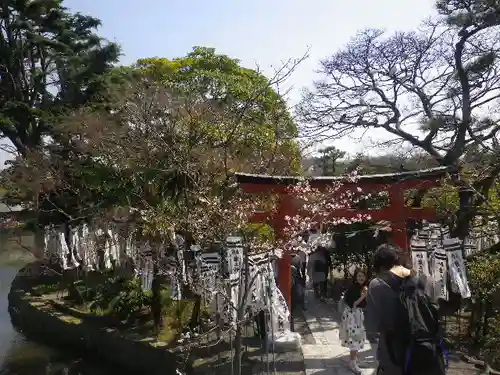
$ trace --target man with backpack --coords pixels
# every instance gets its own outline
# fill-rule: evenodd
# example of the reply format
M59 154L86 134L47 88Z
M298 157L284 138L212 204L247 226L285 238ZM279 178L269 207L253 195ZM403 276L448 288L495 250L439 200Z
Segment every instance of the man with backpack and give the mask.
M421 277L413 277L410 270L402 265L401 259L402 251L398 247L388 244L383 244L376 251L373 261L373 266L377 275L369 284L366 301L365 325L368 332L378 333L379 337L377 356L379 362L378 375L444 375L446 368L446 353L443 346L437 306L425 292L427 280Z

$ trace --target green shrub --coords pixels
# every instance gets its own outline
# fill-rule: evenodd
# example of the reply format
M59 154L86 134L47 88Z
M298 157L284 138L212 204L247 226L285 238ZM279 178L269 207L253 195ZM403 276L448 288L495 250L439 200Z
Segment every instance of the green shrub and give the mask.
M107 314L114 315L123 319L128 319L139 314L144 308L150 306L151 302L151 294L142 291L140 279L124 279L119 277L115 277L107 280L96 288L94 300L89 306L90 310L95 312L99 310L105 311Z
M500 291L500 254L486 254L476 258L476 259L469 264L469 272L472 290L475 296L481 300L490 301L494 295Z
M500 309L498 296L500 295L500 254L486 254L478 257L469 264L469 272L472 290L477 304L487 307L473 324L480 325L476 331L480 333L479 337L475 337L476 342L480 345L479 350L482 357L496 366L500 365L500 353L498 349L500 345L500 318L496 316Z
M254 239L257 243L260 242L266 243L267 242L272 243L275 239L275 235L274 231L272 227L266 224L262 224L247 224L242 230L242 235L249 239Z
M496 316L489 319L488 322L488 333L484 339L484 341L481 352L481 356L495 368L499 368L500 364L500 352L498 348L500 347L500 317Z
M158 338L162 341L169 343L178 338L180 335L189 325L195 304L195 301L191 300L178 300L169 300L165 301L164 310L163 326L159 334Z

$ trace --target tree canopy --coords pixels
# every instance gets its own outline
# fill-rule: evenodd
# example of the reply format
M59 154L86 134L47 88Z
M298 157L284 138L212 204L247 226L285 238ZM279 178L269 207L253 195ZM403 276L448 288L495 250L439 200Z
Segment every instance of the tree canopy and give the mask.
M119 49L116 44L106 42L94 32L101 22L93 17L71 12L62 6L62 0L12 0L3 2L0 6L0 26L2 30L0 34L0 136L8 138L19 153L26 154L28 150L40 146L45 135L57 135L51 130L57 116L62 112L74 109L98 98L103 87L106 73L118 59Z
M224 211L229 216L226 205L238 198L231 177L235 171L284 174L297 173L300 165L300 153L295 138L297 130L284 100L272 87L282 81L286 75L268 79L257 71L240 67L238 62L223 55L217 55L213 49L195 48L193 52L180 59L145 59L130 67L119 68L109 73L115 77L120 76L125 78L110 88L106 107L87 106L73 112L60 121L55 128L58 133L57 141L19 161L9 172L10 192L31 192L26 196L17 196L23 201L36 203L32 207L43 214L45 221L69 221L86 219L96 215L103 215L119 207L142 211L148 217L150 222L176 223L195 231L193 226L208 225L201 232L214 234L216 228L222 237L230 227L220 216ZM239 213L232 205L233 214Z
M300 154L296 138L298 134L297 125L289 111L285 100L276 90L274 86L286 78L284 74L294 69L295 61L269 79L257 70L242 67L238 60L219 54L212 48L194 47L193 51L182 57L173 59L161 58L150 58L138 60L137 66L143 73L179 92L193 102L208 104L221 121L216 121L212 125L206 124L205 131L217 140L217 144L232 143L231 150L241 159L266 160L259 168L252 167L253 173L296 173L300 167ZM241 171L251 171L240 165L232 168ZM232 121L224 121L221 116L230 116Z

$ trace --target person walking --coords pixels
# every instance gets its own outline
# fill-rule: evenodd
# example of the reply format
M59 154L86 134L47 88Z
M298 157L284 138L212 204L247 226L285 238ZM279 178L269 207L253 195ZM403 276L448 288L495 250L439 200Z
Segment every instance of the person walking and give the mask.
M411 270L403 266L402 258L403 252L396 245L384 244L377 249L372 262L376 276L369 282L366 298L365 323L367 332L379 335L377 354L379 364L377 375L444 375L446 371L446 360L447 352L443 346L442 327L440 328L438 307L426 292L428 281L425 277L414 277Z
M298 308L305 310L305 286L303 282L303 277L301 274L301 264L300 259L296 253L293 258L291 267L292 281L292 311L294 311Z
M325 279L323 283L323 289L324 293L323 297L326 298L328 294L328 282L330 274L330 272L332 268L332 261L330 251L325 247L323 247L324 254L326 262L325 277Z
M327 273L328 267L327 260L325 255L326 253L324 247L318 246L313 253L310 254L307 264L307 269L309 278L313 284L314 294L316 298L320 298L322 299L326 297L326 293Z
M350 352L350 359L349 364L352 371L356 374L361 374L361 370L358 363L358 352L364 348L366 338L366 334L364 326L364 315L363 310L366 305L367 286L368 284L367 272L361 269L356 269L351 284L348 288L344 296L344 309L341 316L341 321L339 335L342 346L348 348Z

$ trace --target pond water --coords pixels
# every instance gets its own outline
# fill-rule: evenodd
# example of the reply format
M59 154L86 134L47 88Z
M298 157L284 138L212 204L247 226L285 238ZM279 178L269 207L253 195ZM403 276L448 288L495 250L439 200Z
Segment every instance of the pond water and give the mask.
M54 349L28 340L11 325L10 317L8 311L8 295L11 283L17 272L30 257L18 245L6 237L5 233L0 233L0 375L118 375L123 373L106 366L94 360L85 359L68 352Z

